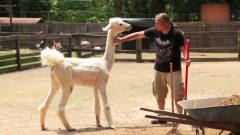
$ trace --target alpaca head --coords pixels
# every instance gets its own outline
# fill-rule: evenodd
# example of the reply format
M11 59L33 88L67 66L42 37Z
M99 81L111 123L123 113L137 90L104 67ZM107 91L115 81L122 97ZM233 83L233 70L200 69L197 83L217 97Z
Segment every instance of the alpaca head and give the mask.
M130 31L132 28L130 24L123 22L121 18L112 18L109 20L109 24L104 28L103 27L103 31L107 31L111 29L113 31L114 31L115 34L117 34L121 33L125 31Z

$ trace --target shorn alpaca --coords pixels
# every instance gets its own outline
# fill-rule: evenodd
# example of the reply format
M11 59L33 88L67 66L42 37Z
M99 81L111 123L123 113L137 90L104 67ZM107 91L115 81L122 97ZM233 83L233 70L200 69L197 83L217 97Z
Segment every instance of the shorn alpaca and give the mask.
M45 118L47 110L51 101L60 87L62 90L62 95L59 106L58 105L57 113L61 121L66 129L70 131L74 131L75 129L71 127L69 123L66 118L64 109L66 104L73 89L73 84L84 86L92 87L94 92L95 102L94 106L96 119L96 126L101 128L100 117L100 112L99 93L100 93L103 101L104 109L104 113L107 120L110 128L114 128L106 91L106 86L109 78L109 74L114 62L114 53L115 47L113 43L114 38L120 33L122 32L131 30L131 25L124 22L119 18L111 18L108 25L102 30L108 31L107 36L105 52L102 58L89 58L85 59L77 58L64 58L63 54L56 50L47 48L41 52L41 57L43 65L47 65L51 67L51 88L49 91L48 95L44 101L39 107L40 115L40 119L41 129L45 131Z

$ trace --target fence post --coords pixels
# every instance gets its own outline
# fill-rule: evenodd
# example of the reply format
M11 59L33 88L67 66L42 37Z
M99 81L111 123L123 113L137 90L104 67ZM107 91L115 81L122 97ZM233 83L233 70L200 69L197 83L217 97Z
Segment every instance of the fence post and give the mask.
M69 48L68 46L69 52L69 57L72 57L72 38L69 38Z
M240 30L238 30L238 39L237 37L238 41L238 58L240 61Z
M16 55L17 65L17 69L20 70L21 70L21 63L20 50L20 41L18 40L14 41L16 42Z
M136 42L136 61L138 62L142 62L142 51L141 53L142 47L142 39L137 39Z
M94 42L92 37L91 40L91 48L94 49ZM94 56L96 54L93 50L92 52L92 56ZM87 40L89 40L88 38Z
M77 57L80 58L81 56L81 52L78 47L76 53L77 53ZM80 37L78 35L77 40L77 46L80 46L81 48L80 41L79 37L80 39Z

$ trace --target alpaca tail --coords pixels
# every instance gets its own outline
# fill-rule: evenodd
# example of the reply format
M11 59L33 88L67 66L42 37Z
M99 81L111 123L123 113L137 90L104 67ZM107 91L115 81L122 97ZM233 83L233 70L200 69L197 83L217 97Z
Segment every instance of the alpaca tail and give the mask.
M61 64L64 60L64 55L58 51L54 49L51 49L47 47L46 49L45 47L45 49L41 51L41 57L42 65L55 66Z

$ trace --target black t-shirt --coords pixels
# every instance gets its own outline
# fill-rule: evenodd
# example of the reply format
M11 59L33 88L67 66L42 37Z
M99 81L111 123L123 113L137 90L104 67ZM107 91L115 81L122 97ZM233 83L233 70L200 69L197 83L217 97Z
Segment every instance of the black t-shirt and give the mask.
M155 27L151 27L153 28L146 29L144 32L144 35L149 38L153 39L155 43L156 47L156 59L154 69L161 72L170 72L170 62L174 63L173 64L173 71L177 71L181 70L181 54L180 47L185 44L185 41L183 35L181 31L173 27L171 28L169 32L165 35Z

